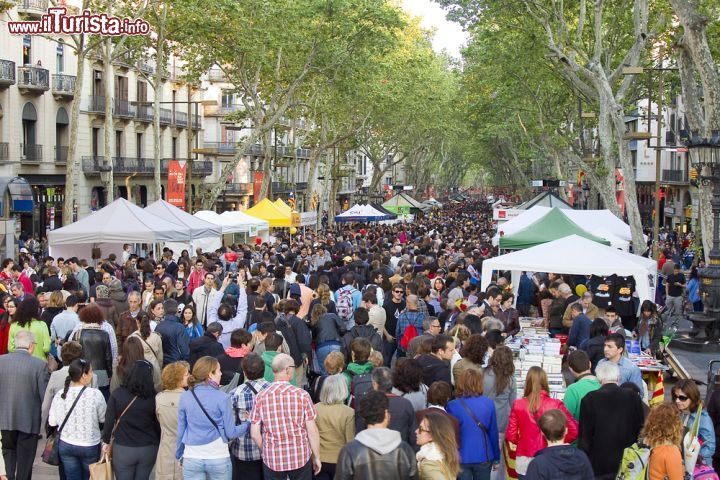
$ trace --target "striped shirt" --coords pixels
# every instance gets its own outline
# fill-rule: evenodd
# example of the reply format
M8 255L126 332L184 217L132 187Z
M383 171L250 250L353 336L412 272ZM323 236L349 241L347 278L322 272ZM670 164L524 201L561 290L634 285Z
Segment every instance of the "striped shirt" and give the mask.
M260 379L248 381L237 387L232 396L232 402L234 411L236 415L236 422L239 424L246 420L246 416L252 412L255 401L256 395L271 385L261 377ZM250 434L250 428L246 434L235 439L230 444L230 451L236 458L242 461L256 461L261 459L261 454L260 450L252 440Z
M309 460L312 453L306 426L307 421L314 421L317 415L309 394L302 389L292 386L288 381L275 381L269 387L258 394L250 420L253 424L262 424L263 431L262 457L265 465L272 470L281 472L302 468Z

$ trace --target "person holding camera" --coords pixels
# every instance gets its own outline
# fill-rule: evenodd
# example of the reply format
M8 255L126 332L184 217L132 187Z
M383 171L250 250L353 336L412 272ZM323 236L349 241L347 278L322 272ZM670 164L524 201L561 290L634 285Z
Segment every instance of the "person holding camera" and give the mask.
M232 282L238 282L238 277L236 273L230 273L223 281L217 295L213 296L207 312L207 324L217 322L224 328L219 340L226 350L230 345L230 336L234 330L244 327L247 316L248 307L247 302L247 296L244 285L240 285L237 303L233 313L233 306L223 302L223 298L228 287Z

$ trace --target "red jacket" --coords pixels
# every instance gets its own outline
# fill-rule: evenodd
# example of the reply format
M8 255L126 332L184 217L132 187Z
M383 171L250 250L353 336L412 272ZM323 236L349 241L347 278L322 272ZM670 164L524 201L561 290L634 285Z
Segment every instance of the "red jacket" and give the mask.
M187 290L190 295L192 295L193 291L204 283L204 278L207 272L203 269L200 273L193 269L188 278L187 286Z
M522 398L515 401L511 409L506 435L506 439L517 446L517 456L534 457L539 450L547 447L547 443L542 435L536 420L545 412L552 409L559 409L565 414L568 420L568 431L565 438L566 444L574 441L578 435L578 425L561 400L550 398L546 392L542 390L539 410L533 415L529 410L529 403L527 398Z

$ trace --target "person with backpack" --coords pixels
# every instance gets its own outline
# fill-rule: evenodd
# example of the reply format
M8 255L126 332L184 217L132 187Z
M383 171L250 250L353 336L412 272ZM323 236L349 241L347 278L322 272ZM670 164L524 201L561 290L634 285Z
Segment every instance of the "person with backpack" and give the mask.
M361 307L354 312L355 324L342 338L342 349L345 353L347 363L351 360L351 345L354 340L358 338L366 338L371 344L373 349L377 351L382 351L383 345L380 335L372 326L368 325L369 319L369 314L367 310Z
M397 348L398 356L405 356L410 341L417 336L423 334L423 322L426 316L419 312L418 307L418 297L415 295L408 295L406 299L406 310L399 315L395 332L395 337L398 343Z
M584 480L594 478L592 467L585 453L568 444L564 440L568 430L568 424L567 417L559 410L553 409L547 411L539 418L538 423L543 436L547 442L548 446L538 452L528 467L524 480L554 480L559 477L565 480Z
M346 272L342 277L342 287L335 292L334 298L337 314L346 323L346 327L349 331L355 324L354 313L360 306L362 299L362 293L354 287L355 279L355 275L351 272Z
M366 338L360 337L352 341L351 348L351 353L352 361L348 364L347 368L343 373L347 381L350 401L350 405L355 408L360 400L365 394L373 389L371 375L374 365L369 359L372 348L370 343Z

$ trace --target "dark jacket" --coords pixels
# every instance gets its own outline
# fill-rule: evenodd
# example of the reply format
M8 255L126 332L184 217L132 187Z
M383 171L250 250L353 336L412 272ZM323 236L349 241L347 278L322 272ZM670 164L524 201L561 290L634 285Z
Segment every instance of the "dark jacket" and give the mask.
M296 367L302 365L304 358L309 358L312 353L312 335L306 323L295 315L290 316L282 315L276 319L276 325L289 347L291 357L294 359Z
M340 342L342 335L346 333L345 323L341 320L339 316L333 313L326 313L319 318L317 323L314 328L314 336L316 347L321 344L330 341L336 341Z
M43 282L42 292L48 292L59 291L63 289L63 285L62 282L57 275L48 276Z
M591 367L593 375L598 362L604 358L604 343L605 337L601 335L591 338L584 343L580 342L580 348L586 352L591 362Z
M567 345L570 346L578 347L585 341L589 339L590 332L590 328L592 321L586 315L581 313L573 321L572 326L570 329Z
M549 328L554 329L563 329L562 321L563 315L565 311L565 304L563 298L555 298L552 302L549 309Z
M220 383L222 385L228 385L236 373L240 374L238 385L243 383L244 379L244 375L241 367L241 363L244 357L230 357L227 353L223 353L215 357L218 359L221 369L222 375Z
M519 311L512 307L504 311L499 310L497 314L497 318L502 321L504 326L504 330L508 337L516 335L520 331L519 316Z
M106 371L108 378L112 377L113 369L113 363L110 339L108 333L99 328L89 328L83 324L83 328L76 333L72 338L81 344L83 351L83 358L90 362L94 371Z
M557 446L547 447L539 451L531 462L524 478L527 480L554 480L561 478L564 480L581 480L592 479L594 476L592 468L587 455L582 451L570 445L559 445Z
M598 390L588 393L581 402L578 441L578 447L588 455L596 478L614 478L619 468L624 449L637 442L638 436L643 425L644 415L641 398L632 391L620 388L617 384L605 384Z
M211 356L216 358L224 353L224 349L222 345L212 333L206 331L203 336L193 339L189 344L189 362L192 367L198 359L204 356Z
M372 480L385 480L390 479L415 480L419 479L415 454L412 447L402 440L396 431L378 428L364 431L357 434L355 439L343 447L339 455L336 468L335 480L349 480L353 479Z
M103 313L104 320L111 324L115 330L117 326L120 312L116 308L113 301L109 298L96 298L95 305L99 307Z
M181 360L189 360L189 340L186 329L178 320L174 315L166 315L164 320L159 322L156 327L155 332L161 336L163 347L163 366Z
M428 386L437 381L443 381L452 386L450 366L449 363L442 360L431 354L424 354L416 358L423 370L423 383Z
M65 309L62 307L48 307L41 313L40 319L44 321L48 326L49 329L52 321L58 314Z
M155 395L146 398L138 397L129 408L118 424L114 440L116 444L131 447L157 446L160 442L160 426L156 416L156 410ZM112 393L108 401L102 438L105 443L110 443L111 434L116 421L134 397L126 388L121 386Z
M416 431L418 424L415 417L415 412L412 404L408 399L392 394L387 394L389 404L390 422L387 428L399 432L402 440L414 448L416 443ZM360 432L366 429L366 424L360 415L356 411L355 418L356 432Z
M351 360L351 344L354 339L361 337L367 338L370 342L373 350L381 352L383 351L383 344L382 339L375 329L375 328L369 325L356 325L342 337L342 345L343 351L346 357L346 361L348 364Z

